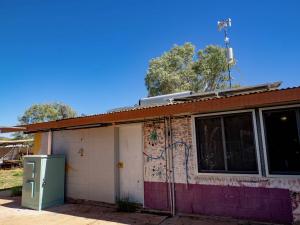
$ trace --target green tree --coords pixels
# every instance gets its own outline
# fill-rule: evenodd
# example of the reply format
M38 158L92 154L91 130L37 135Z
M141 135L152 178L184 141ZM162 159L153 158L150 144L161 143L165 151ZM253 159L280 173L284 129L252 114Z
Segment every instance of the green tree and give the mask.
M157 58L150 60L148 71L146 76L145 81L148 91L148 96L153 96L170 93L177 92L190 89L193 80L195 76L195 72L192 68L193 63L193 59L195 52L195 48L191 43L187 43L182 46L175 45L170 51L166 52L161 56Z
M206 47L204 50L199 50L196 56L195 53L195 46L190 43L185 43L184 45L180 46L175 45L170 51L166 52L161 56L150 60L149 67L145 78L145 82L149 96L153 96L189 90L197 92L202 91L210 91L218 89L223 89L228 87L228 80L227 73L228 65L226 59L226 54L225 49L218 46L211 45Z
M18 119L21 125L28 124L43 122L53 121L54 120L65 119L75 117L77 116L77 113L69 106L65 104L59 103L52 103L50 104L35 104L28 108L20 118Z
M212 91L218 89L223 89L228 88L228 66L225 49L218 46L209 45L203 50L199 50L198 55L198 60L194 62L193 68L196 72L197 76L196 82L193 91ZM230 68L233 64L229 64Z
M25 111L23 115L18 118L19 122L20 125L33 124L33 123L46 122L55 120L64 119L75 117L77 116L77 113L69 106L65 104L59 103L51 103L49 104L35 104L30 107ZM30 135L26 135L21 132L17 132L13 135L15 140L16 139L32 138L32 136Z

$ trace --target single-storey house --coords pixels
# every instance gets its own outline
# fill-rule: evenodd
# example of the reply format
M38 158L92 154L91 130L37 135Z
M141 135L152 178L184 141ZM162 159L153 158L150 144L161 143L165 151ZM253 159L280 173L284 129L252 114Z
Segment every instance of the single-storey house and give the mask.
M182 213L223 216L262 221L288 223L300 220L300 87L279 89L279 83L261 85L206 93L193 93L187 92L142 99L138 105L130 108L118 109L102 114L27 125L26 132L35 134L35 144L32 150L37 154L65 154L67 159L66 174L66 196L71 199L81 199L111 203L115 203L118 198L128 197L133 201L140 203L146 208L167 211L173 214Z

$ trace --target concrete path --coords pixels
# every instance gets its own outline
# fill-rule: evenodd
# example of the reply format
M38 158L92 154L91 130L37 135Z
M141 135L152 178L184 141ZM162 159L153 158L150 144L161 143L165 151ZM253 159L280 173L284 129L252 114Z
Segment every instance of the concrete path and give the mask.
M0 224L3 225L118 225L126 224L147 225L242 225L240 224L247 225L253 224L258 225L258 223L247 223L235 220L213 218L209 217L192 217L178 216L171 218L164 216L142 213L127 213L117 212L115 208L106 206L79 204L66 204L41 211L38 211L27 209L20 207L20 197L10 197L6 198L0 197Z
M20 198L5 198L7 199L0 198L0 224L3 225L98 225L129 224L152 225L160 224L166 217L149 214L133 213L125 213L117 212L114 208L102 206L75 204L66 204L41 211L26 209L20 207Z

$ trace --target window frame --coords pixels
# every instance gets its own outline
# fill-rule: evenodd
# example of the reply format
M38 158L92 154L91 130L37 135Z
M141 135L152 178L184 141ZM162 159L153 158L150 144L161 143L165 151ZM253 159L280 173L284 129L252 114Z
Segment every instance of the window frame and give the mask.
M269 164L266 141L266 133L263 115L264 110L265 111L281 109L285 109L300 108L300 104L294 104L292 105L285 105L269 107L265 107L259 108L259 118L261 126L262 145L263 149L264 163L265 165L266 177L273 178L299 178L300 176L300 174L270 174L269 169Z
M191 121L192 125L192 139L193 151L195 152L195 156L196 156L194 161L195 174L201 176L232 176L237 177L241 176L252 177L262 177L261 163L261 159L259 149L258 135L256 118L255 111L254 109L250 109L246 110L241 110L229 111L213 113L209 113L194 115L190 116L192 117ZM219 172L199 172L198 167L198 154L197 147L196 132L195 121L196 123L196 118L203 117L207 117L208 118L214 116L231 115L244 113L248 113L250 112L252 116L252 117L254 136L254 144L257 163L257 165L258 173L231 173L230 171L225 173Z

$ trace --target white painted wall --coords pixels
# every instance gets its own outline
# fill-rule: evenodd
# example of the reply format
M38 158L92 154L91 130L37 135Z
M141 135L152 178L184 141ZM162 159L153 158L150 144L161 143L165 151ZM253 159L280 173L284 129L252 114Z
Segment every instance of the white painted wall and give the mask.
M111 127L105 127L101 128L97 128L57 131L53 132L53 154L62 154L66 155L67 162L66 185L66 196L76 199L83 199L111 203L115 203L116 195L116 153L117 147L115 141L115 137L117 137L117 128Z
M144 198L143 175L143 141L142 124L132 124L130 125L124 125L119 127L119 161L123 164L123 168L120 168L119 177L120 175L120 194L121 198L128 197L132 201L134 201L143 204Z

